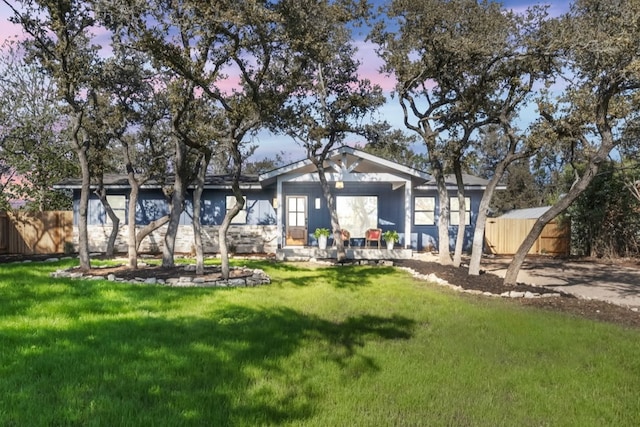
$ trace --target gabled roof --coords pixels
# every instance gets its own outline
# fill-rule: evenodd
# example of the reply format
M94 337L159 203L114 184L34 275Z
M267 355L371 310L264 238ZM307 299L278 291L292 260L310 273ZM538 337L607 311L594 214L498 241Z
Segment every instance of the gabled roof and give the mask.
M388 172L406 176L411 178L416 183L420 183L428 180L432 177L425 172L400 164L348 146L341 146L328 153L327 160L324 165L324 169L332 169L330 162L340 165L345 158L348 165L358 164L351 171L357 173L365 173ZM308 159L304 159L259 175L259 181L265 185L275 182L279 176L295 173L299 174L316 172L315 165Z

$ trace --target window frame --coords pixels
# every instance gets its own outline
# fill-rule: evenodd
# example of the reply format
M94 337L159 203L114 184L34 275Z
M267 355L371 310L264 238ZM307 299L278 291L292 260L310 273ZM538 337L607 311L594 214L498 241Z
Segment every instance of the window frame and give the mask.
M459 226L460 222L458 196L453 196L449 198L449 206L450 226ZM470 197L465 197L465 226L471 225L471 201Z
M435 196L414 196L413 214L414 216L413 221L414 225L420 226L431 225L435 225L436 209L436 200ZM418 201L423 200L428 209L418 209ZM420 217L424 215L426 220L419 220L419 216Z
M244 201L244 205L242 210L240 210L238 214L232 219L231 224L234 225L246 225L248 217L247 206L247 197L243 196ZM235 206L236 202L235 195L228 196L228 194L225 198L225 217L229 211Z
M127 209L128 201L126 195L118 194L106 194L106 200L109 205L114 213L120 221L120 225L127 225ZM105 208L105 225L113 225L110 217Z

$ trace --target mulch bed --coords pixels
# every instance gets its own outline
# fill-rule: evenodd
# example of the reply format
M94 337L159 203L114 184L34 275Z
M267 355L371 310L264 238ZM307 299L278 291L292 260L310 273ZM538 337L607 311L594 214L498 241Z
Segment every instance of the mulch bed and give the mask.
M600 321L615 323L629 327L640 328L640 312L636 312L624 307L602 301L581 299L567 293L560 293L560 297L550 298L518 298L509 300L522 305L536 307L543 309L563 312ZM410 268L422 274L433 274L451 284L467 289L493 293L498 295L508 291L529 291L539 293L548 292L559 293L553 290L520 283L514 287L504 285L503 279L496 275L489 273L484 273L477 276L471 276L467 274L467 269L462 267L444 266L437 263L417 260L401 260L395 264Z
M82 273L86 275L99 276L106 276L112 273L118 278L128 281L139 279L144 279L153 278L165 280L172 278L189 277L198 277L209 281L221 279L221 268L218 266L206 266L203 275L197 275L193 269L185 270L185 266L177 265L173 267L165 267L148 265L140 266L136 269L132 269L125 265L103 268L93 268ZM239 269L230 269L229 279L251 276L251 274ZM80 271L80 268L75 268L70 271Z

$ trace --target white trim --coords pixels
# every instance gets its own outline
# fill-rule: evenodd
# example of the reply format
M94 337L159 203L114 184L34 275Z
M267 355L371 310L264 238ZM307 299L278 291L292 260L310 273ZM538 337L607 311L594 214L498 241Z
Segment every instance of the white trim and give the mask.
M435 185L430 184L428 185L420 185L415 187L415 191L433 191L439 188ZM463 190L486 190L486 185L465 185ZM458 187L454 184L447 184L446 188L449 191L457 191ZM506 190L506 186L498 186L495 190Z
M412 187L408 181L405 185L405 213L404 248L409 248L411 244L412 217L412 199L413 201L412 192Z
M408 175L426 180L433 179L430 175L424 172L382 158L347 146L342 146L328 153L327 161L332 169L336 166L346 172L351 172L359 165L362 160L366 160L376 164L381 165L386 167ZM293 172L297 169L302 168L311 164L310 159L305 159L259 175L260 182ZM347 153L358 157L358 160L351 165L351 168L346 167L343 160L342 168L335 163L332 158L338 155L342 155L344 161Z
M130 190L131 186L127 184L120 184L114 185L106 184L103 188L113 190ZM229 190L233 186L224 184L208 185L205 184L203 188L205 189L224 190ZM258 183L253 184L240 184L240 189L245 190L262 190L263 186ZM81 185L66 184L62 185L57 184L53 185L53 189L66 189L77 190L81 189ZM164 185L154 183L152 184L144 184L140 186L140 189L161 189L166 186ZM89 189L94 190L98 188L96 184L91 184ZM186 188L190 190L195 189L195 186L191 185ZM168 184L166 185L170 186L173 184Z
M277 236L277 248L284 248L283 234L283 213L286 209L283 209L283 191L282 180L279 176L277 180L276 191L276 197L277 201L276 214Z
M406 178L388 173L341 173L343 174L325 172L325 176L328 182L344 181L351 182L380 182L393 184L394 183L399 183L410 182L410 180ZM285 176L278 177L278 181L287 182L319 182L320 179L317 173L297 173L295 174L289 174Z

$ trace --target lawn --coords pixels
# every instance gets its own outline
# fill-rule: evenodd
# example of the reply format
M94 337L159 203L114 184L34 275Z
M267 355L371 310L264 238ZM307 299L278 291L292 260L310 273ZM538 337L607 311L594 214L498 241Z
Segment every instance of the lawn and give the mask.
M117 426L184 425L227 426L286 425L317 426L513 426L614 426L637 425L640 421L640 331L527 308L503 300L461 295L413 278L391 267L321 267L253 261L242 262L264 269L272 278L272 285L240 289L180 288L86 280L50 279L47 273L74 261L51 264L0 264L0 426L83 425Z

